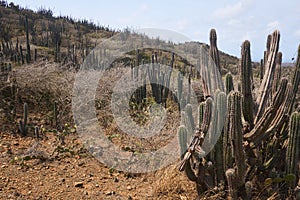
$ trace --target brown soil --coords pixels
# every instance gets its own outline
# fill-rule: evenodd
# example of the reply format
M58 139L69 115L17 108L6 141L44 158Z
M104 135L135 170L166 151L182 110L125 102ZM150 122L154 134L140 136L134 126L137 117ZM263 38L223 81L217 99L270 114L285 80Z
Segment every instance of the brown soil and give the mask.
M0 199L195 199L196 195L194 184L186 179L185 174L178 172L176 164L156 172L147 174L129 174L116 171L105 166L92 157L83 147L76 134L70 134L65 138L66 145L61 145L55 133L49 132L44 133L40 139L29 137L23 137L7 132L2 132L0 139L0 148L1 152L0 163Z

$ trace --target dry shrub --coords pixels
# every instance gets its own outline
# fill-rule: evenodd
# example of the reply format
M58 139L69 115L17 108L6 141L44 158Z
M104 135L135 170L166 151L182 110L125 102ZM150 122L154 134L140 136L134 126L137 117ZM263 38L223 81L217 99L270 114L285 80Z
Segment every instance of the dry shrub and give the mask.
M178 168L179 167L175 164L156 172L155 176L157 180L153 185L154 189L155 197L157 199L175 199L186 200L194 199L198 196L195 190L195 186L193 182L189 181L184 173L179 172Z
M65 70L67 69L60 64L56 63L50 63L43 61L37 63L25 66L21 68L16 68L16 76L18 88L19 89L18 94L20 100L19 102L21 106L25 102L32 106L30 108L37 110L45 110L51 111L55 100L58 105L60 121L70 121L72 116L71 115L71 106L72 90L76 71L72 69Z

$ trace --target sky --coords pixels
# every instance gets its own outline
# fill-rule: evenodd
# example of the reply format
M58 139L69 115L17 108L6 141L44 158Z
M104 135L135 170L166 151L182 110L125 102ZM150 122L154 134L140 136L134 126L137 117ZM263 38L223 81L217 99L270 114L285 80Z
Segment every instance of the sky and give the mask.
M292 58L297 56L297 50L300 43L300 0L294 0L285 1L281 0L221 0L217 1L189 0L182 1L176 0L104 0L90 0L86 1L70 0L15 0L14 3L30 9L36 10L41 7L49 8L53 11L55 16L61 15L66 16L71 16L77 19L86 19L114 29L120 29L129 28L133 29L150 28L166 29L177 32L189 38L194 41L209 43L209 32L211 28L216 28L218 39L217 43L220 50L235 56L240 57L241 44L245 40L251 41L251 53L253 61L259 61L263 56L263 52L265 48L267 35L272 33L276 29L280 30L281 36L280 45L280 49L283 53L283 62L292 62Z

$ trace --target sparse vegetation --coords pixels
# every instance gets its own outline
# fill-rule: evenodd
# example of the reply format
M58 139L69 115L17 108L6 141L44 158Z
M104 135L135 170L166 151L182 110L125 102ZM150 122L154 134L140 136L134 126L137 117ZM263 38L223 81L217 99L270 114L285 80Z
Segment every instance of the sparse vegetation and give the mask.
M193 65L187 60L174 52L158 49L135 49L114 62L104 73L105 78L99 81L95 99L96 114L100 124L109 140L126 152L139 153L154 151L167 144L177 134L180 150L177 163L153 173L145 174L131 174L107 167L97 161L88 151L77 134L78 130L73 120L72 108L72 91L76 73L84 60L89 54L91 67L96 68L102 65L99 56L92 51L101 41L118 33L123 39L132 33L127 29L123 31L115 30L84 20L79 20L66 16L54 17L51 10L42 7L36 12L5 1L0 1L0 61L1 65L0 78L0 198L23 199L82 199L86 198L97 199L109 198L114 199L297 199L300 195L299 166L299 138L299 100L298 89L300 78L300 45L295 67L282 67L282 54L279 50L280 32L276 31L267 37L266 50L260 64L251 62L250 41L243 41L240 60L217 49L217 31L213 28L210 33L210 45L193 42L189 43L193 47L202 46L209 54L217 67L212 71L202 68L204 63ZM135 123L145 126L150 122L150 110L166 111L166 122L161 135L143 139L128 136L116 124L110 104L115 83L129 69L132 80L146 80L130 95L129 110L130 116ZM204 138L215 147L210 152L206 152ZM197 108L192 107L192 89L196 94ZM171 83L175 83L177 90L172 92L169 88ZM203 75L214 78L205 83ZM176 72L163 68L161 64L168 66ZM106 56L107 52L103 51L100 56ZM154 38L155 43L164 42ZM102 151L91 151L97 153Z

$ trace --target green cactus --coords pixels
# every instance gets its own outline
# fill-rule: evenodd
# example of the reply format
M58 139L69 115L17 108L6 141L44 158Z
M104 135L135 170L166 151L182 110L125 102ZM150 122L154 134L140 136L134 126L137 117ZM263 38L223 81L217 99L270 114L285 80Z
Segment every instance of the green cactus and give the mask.
M242 146L243 140L242 126L241 115L241 96L239 92L231 92L228 96L227 117L224 129L224 164L225 170L233 167L233 157L237 168L237 174L239 177L237 182L240 186L244 181L246 166L246 161L244 153L243 144Z
M199 124L200 129L204 134L205 135L206 135L209 129L210 124L212 115L212 111L213 101L211 97L208 97L206 100L205 105L206 103L204 114L203 120L201 125Z
M299 176L298 173L299 155L300 149L300 113L298 112L293 112L290 119L289 125L289 129L288 142L289 140L286 156L286 174L293 174L297 176ZM295 183L298 183L298 181L295 181Z
M252 68L250 50L250 43L247 39L242 45L241 56L241 66L240 64L241 70L240 68L241 75L240 73L241 79L241 92L243 96L242 100L243 100L242 104L242 108L244 119L250 124L250 128L253 128L254 124L254 112L253 114L254 109L252 93L252 79L251 81L252 73Z
M177 96L178 102L180 103L182 99L183 83L183 78L181 73L179 71L177 78L177 89L178 87ZM183 108L183 105L180 106Z
M185 111L187 115L189 121L191 125L193 130L195 129L195 122L193 116L193 112L192 114L193 110L192 106L191 104L187 104L185 108Z
M292 91L293 97L292 95L290 106L289 104L289 109L288 113L291 114L293 109L294 104L298 90L299 86L300 78L300 44L298 47L298 52L297 59L295 67L295 71L293 77L292 83L293 87L293 93Z
M27 135L28 127L27 123L28 113L28 104L26 103L24 103L23 108L23 122L21 119L19 122L19 129L21 133L23 136Z
M260 64L260 81L262 81L264 74L264 61L265 60L261 59Z
M241 94L238 92L232 92L228 95L228 99L227 116L226 123L224 131L224 169L226 172L226 177L228 182L229 188L233 193L230 195L236 195L236 189L243 191L245 190L246 166L246 158L243 145L243 138L241 110ZM243 196L246 194L240 194L237 196Z
M20 47L20 53L22 64L23 65L25 63L23 53L22 45L18 46Z
M226 74L225 79L225 86L227 96L231 91L235 91L234 90L233 78L230 72Z
M216 66L220 73L221 68L220 67L220 63L219 54L217 46L217 36L216 31L215 29L211 29L210 32L210 45L209 54L210 56L213 60Z
M38 140L40 138L39 131L39 127L37 126L35 126L35 136Z
M224 176L223 167L224 169L223 162L223 149L224 151L223 144L223 127L225 119L226 109L227 111L226 98L226 94L223 92L219 92L216 97L217 98L217 102L215 106L216 106L217 114L216 134L220 134L220 136L214 148L214 157L216 180L216 185L222 181L224 180Z
M198 110L198 125L200 126L202 124L204 117L205 105L207 104L205 102L201 102L199 105Z
M27 63L30 63L31 61L31 54L30 50L29 35L29 29L28 20L28 16L26 15L25 21L26 37L26 49L27 47L26 51L27 49L26 58Z
M180 146L180 154L182 160L187 149L187 129L184 125L180 125L182 126L179 126L177 133Z
M223 90L223 85L218 81L221 77L220 78L221 70L220 59L219 52L217 46L217 36L216 31L215 29L211 29L210 34L210 42L209 55L215 65L215 67L212 67L211 70L210 75L214 77L212 81L212 87L214 90L217 89Z

